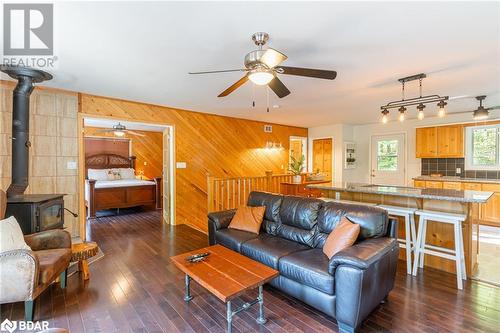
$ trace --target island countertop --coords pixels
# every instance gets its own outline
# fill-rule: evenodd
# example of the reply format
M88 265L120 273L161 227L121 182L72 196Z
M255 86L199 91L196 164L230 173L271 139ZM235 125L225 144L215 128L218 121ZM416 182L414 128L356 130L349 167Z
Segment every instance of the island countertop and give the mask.
M340 182L328 182L330 183L312 184L306 186L307 188L333 191L340 192L347 192L373 194L423 199L450 201L469 203L485 203L493 194L493 192L484 191L462 190L464 191L447 189L419 188L400 186L378 185L362 183Z

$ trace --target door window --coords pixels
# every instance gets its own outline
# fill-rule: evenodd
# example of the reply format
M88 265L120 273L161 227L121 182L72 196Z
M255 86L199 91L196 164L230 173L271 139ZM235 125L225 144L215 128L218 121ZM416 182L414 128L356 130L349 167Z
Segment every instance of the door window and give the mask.
M377 171L398 171L398 140L381 140L377 142Z

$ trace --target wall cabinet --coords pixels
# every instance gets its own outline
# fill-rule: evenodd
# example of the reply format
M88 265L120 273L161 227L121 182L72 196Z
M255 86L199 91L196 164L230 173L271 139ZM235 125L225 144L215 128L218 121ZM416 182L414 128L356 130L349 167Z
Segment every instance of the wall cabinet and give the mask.
M416 128L416 158L433 158L437 157L437 127L428 127L426 128Z
M436 158L440 157L445 158L455 158L464 157L464 129L463 125L452 125L448 126L444 126L420 128L416 128L416 158Z

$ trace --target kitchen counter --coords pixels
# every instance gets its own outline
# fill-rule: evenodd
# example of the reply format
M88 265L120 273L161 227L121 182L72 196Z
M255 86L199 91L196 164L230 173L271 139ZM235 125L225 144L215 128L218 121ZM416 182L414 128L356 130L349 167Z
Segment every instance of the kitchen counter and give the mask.
M322 196L335 199L413 208L417 210L427 210L447 213L464 214L466 218L462 225L462 231L464 242L465 263L468 276L472 275L477 271L478 237L481 207L493 196L493 192L485 191L461 190L430 188L419 188L399 186L386 186L345 182L328 182L330 183L305 185L308 189L321 191ZM452 251L454 244L454 230L452 224L438 223L429 220L427 227L427 243L436 246L444 246ZM434 256L425 256L424 265L455 274L455 265L454 261ZM400 219L398 226L398 238L405 239L405 222ZM400 249L399 259L406 260L405 249ZM418 216L416 218L418 224Z
M422 181L434 181L453 182L457 182L478 183L485 183L500 184L500 179L490 179L468 178L459 177L447 176L437 177L429 176L420 176L412 178L413 180Z
M382 195L389 196L403 197L419 199L425 199L460 202L465 203L485 203L493 194L493 192L466 190L462 191L446 189L416 188L412 187L396 186L376 185L360 183L340 182L328 182L330 183L318 184L311 184L306 186L307 188L341 192L347 192Z

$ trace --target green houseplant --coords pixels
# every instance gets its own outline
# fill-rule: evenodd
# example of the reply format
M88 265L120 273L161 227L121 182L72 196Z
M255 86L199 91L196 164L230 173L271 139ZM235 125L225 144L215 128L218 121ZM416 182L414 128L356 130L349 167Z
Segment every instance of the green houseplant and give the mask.
M301 173L304 167L305 159L304 155L300 155L302 156L298 159L297 159L292 156L290 157L291 161L291 162L289 166L289 170L294 174L293 181L295 183L300 183L301 181Z

